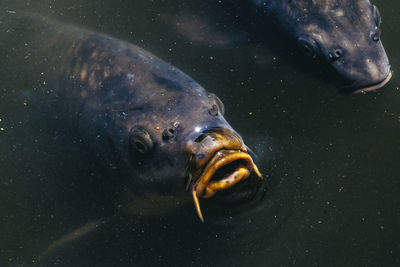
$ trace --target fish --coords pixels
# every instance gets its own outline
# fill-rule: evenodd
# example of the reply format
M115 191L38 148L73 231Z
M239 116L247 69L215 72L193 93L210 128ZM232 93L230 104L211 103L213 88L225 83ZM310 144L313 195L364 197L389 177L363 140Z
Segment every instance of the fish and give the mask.
M349 93L361 93L376 90L388 83L392 75L388 57L382 44L380 27L382 20L380 13L376 5L371 4L369 0L357 0L353 1L341 0L251 0L251 4L276 23L279 28L292 40L296 43L300 51L308 58L319 61L326 65L335 78L342 92Z
M34 85L29 97L43 99L37 104L43 108L57 106L58 112L53 116L61 120L60 125L69 125L76 130L80 142L91 149L104 162L111 165L115 162L115 166L128 174L127 184L133 192L141 194L157 192L162 196L188 194L193 200L197 216L204 222L199 200L210 198L235 187L251 177L261 181L262 176L241 136L234 130L224 117L224 105L216 95L207 91L192 78L180 70L149 52L129 42L114 38L108 35L49 19L39 15L24 15L16 16L9 14L0 18L1 35L8 49L7 58L11 58L22 78L32 77ZM7 65L3 65L5 71L16 72ZM49 108L48 113L54 112Z
M80 227L64 235L58 239L54 241L38 256L36 261L39 263L43 262L52 254L54 254L54 251L61 247L66 246L64 245L72 242L103 226L108 221L104 220L99 220L101 219L97 220L91 221Z

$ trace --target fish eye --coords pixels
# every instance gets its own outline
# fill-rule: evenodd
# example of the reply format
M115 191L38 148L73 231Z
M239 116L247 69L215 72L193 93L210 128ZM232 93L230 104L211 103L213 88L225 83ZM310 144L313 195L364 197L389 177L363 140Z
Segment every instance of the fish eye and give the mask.
M153 146L154 148L154 143L151 136L144 128L140 127L133 127L130 132L130 140L129 140L131 148L143 154L147 153L152 150Z
M373 41L378 42L380 39L381 31L377 28L375 31L371 32L371 37Z
M225 108L223 103L218 96L215 96L215 100L219 108L220 113L223 115L225 114Z
M225 114L225 108L223 102L221 101L219 97L214 94L210 94L209 97L212 97L215 103L212 106L209 110L210 115L216 116L218 113L222 113L220 114L223 115Z
M218 106L215 104L213 104L211 108L208 110L210 115L215 116L219 115L218 114Z
M375 21L376 27L380 27L382 22L382 19L380 13L378 9L375 5L373 5L371 6L372 10L372 13L374 17Z
M319 50L317 44L313 41L307 40L307 39L303 37L299 37L297 42L300 49L303 53L305 56L309 57L316 58L319 52Z

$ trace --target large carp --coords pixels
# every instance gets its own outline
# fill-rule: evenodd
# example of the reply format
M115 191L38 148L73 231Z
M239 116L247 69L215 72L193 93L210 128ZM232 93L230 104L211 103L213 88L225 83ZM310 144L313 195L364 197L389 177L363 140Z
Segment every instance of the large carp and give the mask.
M341 0L251 0L259 9L273 19L288 36L296 41L300 49L306 56L323 61L337 74L335 78L340 79L339 85L344 89L353 92L359 92L375 90L385 85L392 78L388 59L380 38L381 32L379 28L381 24L381 17L377 7L368 0L357 0L353 1Z
M31 88L23 88L29 91L29 97L43 99L39 106L57 106L61 112L49 115L56 119L62 118L61 125L77 125L82 144L90 144L95 154L107 161L111 159L117 162L119 167L129 172L132 191L159 191L161 195L175 194L190 190L199 218L203 220L199 202L199 198L209 198L218 193L232 188L249 177L253 171L261 179L261 175L248 152L247 148L239 134L225 121L223 103L213 94L208 92L190 77L174 67L135 45L98 33L63 24L37 16L20 16L9 14L0 18L2 46L6 53L2 66L4 73L15 73L8 78L16 80L30 78L37 84Z

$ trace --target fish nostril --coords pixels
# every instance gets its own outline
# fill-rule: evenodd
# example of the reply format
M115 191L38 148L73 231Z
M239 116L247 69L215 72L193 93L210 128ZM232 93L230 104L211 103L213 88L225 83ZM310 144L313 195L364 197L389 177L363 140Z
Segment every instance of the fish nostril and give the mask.
M162 136L164 140L168 140L174 137L176 132L174 128L170 127L168 128L166 128L163 132Z
M329 56L329 59L333 61L339 59L343 54L343 50L341 49L335 49L331 52L330 52L328 56Z
M340 49L336 49L335 52L334 51L336 57L339 58L343 53L344 52Z
M379 29L376 29L375 31L371 33L371 37L373 41L377 42L381 39L380 38L381 33Z

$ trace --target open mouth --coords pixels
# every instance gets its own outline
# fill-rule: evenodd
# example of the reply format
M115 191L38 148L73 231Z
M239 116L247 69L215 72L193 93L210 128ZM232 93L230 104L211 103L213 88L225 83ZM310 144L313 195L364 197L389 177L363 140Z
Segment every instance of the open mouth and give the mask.
M376 84L372 85L368 87L363 87L355 90L350 93L355 94L367 92L376 90L382 87L388 83L392 76L392 72L389 72L389 73L386 78L382 81Z
M204 221L200 207L199 198L209 198L218 192L231 188L241 181L248 178L253 171L262 180L262 176L249 154L239 150L226 150L224 149L217 152L206 165L200 175L195 181L192 186L192 194L197 212L200 219Z

